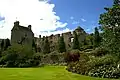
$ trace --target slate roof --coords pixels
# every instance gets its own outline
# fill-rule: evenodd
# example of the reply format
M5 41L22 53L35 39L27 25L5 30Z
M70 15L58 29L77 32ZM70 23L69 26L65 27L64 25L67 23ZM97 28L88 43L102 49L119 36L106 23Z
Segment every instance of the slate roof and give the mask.
M19 29L22 30L31 31L32 32L32 30L31 30L27 27L21 26L19 26Z
M29 31L33 33L32 30L27 27L25 27L20 25L18 26L19 30L23 31L21 30ZM15 27L13 27L11 31L15 29Z

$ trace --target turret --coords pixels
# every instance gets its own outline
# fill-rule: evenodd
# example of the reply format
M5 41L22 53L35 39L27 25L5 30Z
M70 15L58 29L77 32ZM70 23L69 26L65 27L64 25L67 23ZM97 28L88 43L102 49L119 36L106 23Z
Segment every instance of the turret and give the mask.
M19 21L15 21L17 22L14 22L14 26L19 26Z
M31 31L31 25L28 25L28 27Z
M39 35L39 39L41 39L41 35Z
M86 33L83 28L82 29L79 25L74 31L78 34L85 34L83 33L87 34Z

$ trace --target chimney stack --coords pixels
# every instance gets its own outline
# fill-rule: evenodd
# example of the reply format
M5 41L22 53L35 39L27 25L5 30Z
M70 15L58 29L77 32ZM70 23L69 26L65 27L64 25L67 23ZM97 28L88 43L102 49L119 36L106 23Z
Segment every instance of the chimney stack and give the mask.
M28 27L31 31L31 25L28 25Z
M14 26L19 26L19 21L15 21L17 22L14 22Z

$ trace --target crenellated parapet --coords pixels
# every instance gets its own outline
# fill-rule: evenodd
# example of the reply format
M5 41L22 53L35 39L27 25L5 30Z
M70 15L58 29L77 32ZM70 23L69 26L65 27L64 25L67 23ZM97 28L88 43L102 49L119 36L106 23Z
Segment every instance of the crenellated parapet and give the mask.
M48 40L50 44L50 50L53 51L57 50L58 48L58 41L61 35L62 36L64 37L65 47L66 45L66 50L69 50L72 46L73 39L74 37L73 32L69 32L71 31L60 34L57 34L53 35L53 34L49 36L47 36L48 38ZM83 42L86 36L86 32L84 31L85 30L80 27L78 27L78 28L74 30L78 35L79 42L82 43L82 40ZM43 44L42 44L45 37L46 36L41 37L41 34L38 39L38 42L36 42L40 45L39 46L41 45L42 48Z

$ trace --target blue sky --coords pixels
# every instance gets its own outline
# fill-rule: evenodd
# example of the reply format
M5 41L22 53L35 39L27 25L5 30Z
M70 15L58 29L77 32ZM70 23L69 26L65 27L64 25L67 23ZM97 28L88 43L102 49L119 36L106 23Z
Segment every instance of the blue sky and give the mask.
M105 12L104 9L104 7L111 7L113 2L113 0L51 0L51 3L54 3L56 5L54 9L57 14L61 19L61 21L66 22L68 23L67 27L70 29L73 29L77 27L75 26L79 26L78 25L85 29L87 32L91 32L93 31L95 26L98 26L99 15L104 12ZM69 18L71 17L72 19Z
M0 0L0 38L10 38L11 34L11 30L15 21L20 21L20 25L27 27L28 25L32 25L32 30L34 33L36 38L37 37L40 35L43 36L48 36L52 34L59 34L70 31L74 30L77 26L81 26L87 33L90 33L94 31L94 27L98 26L99 15L105 12L104 7L111 7L113 2L113 0Z

